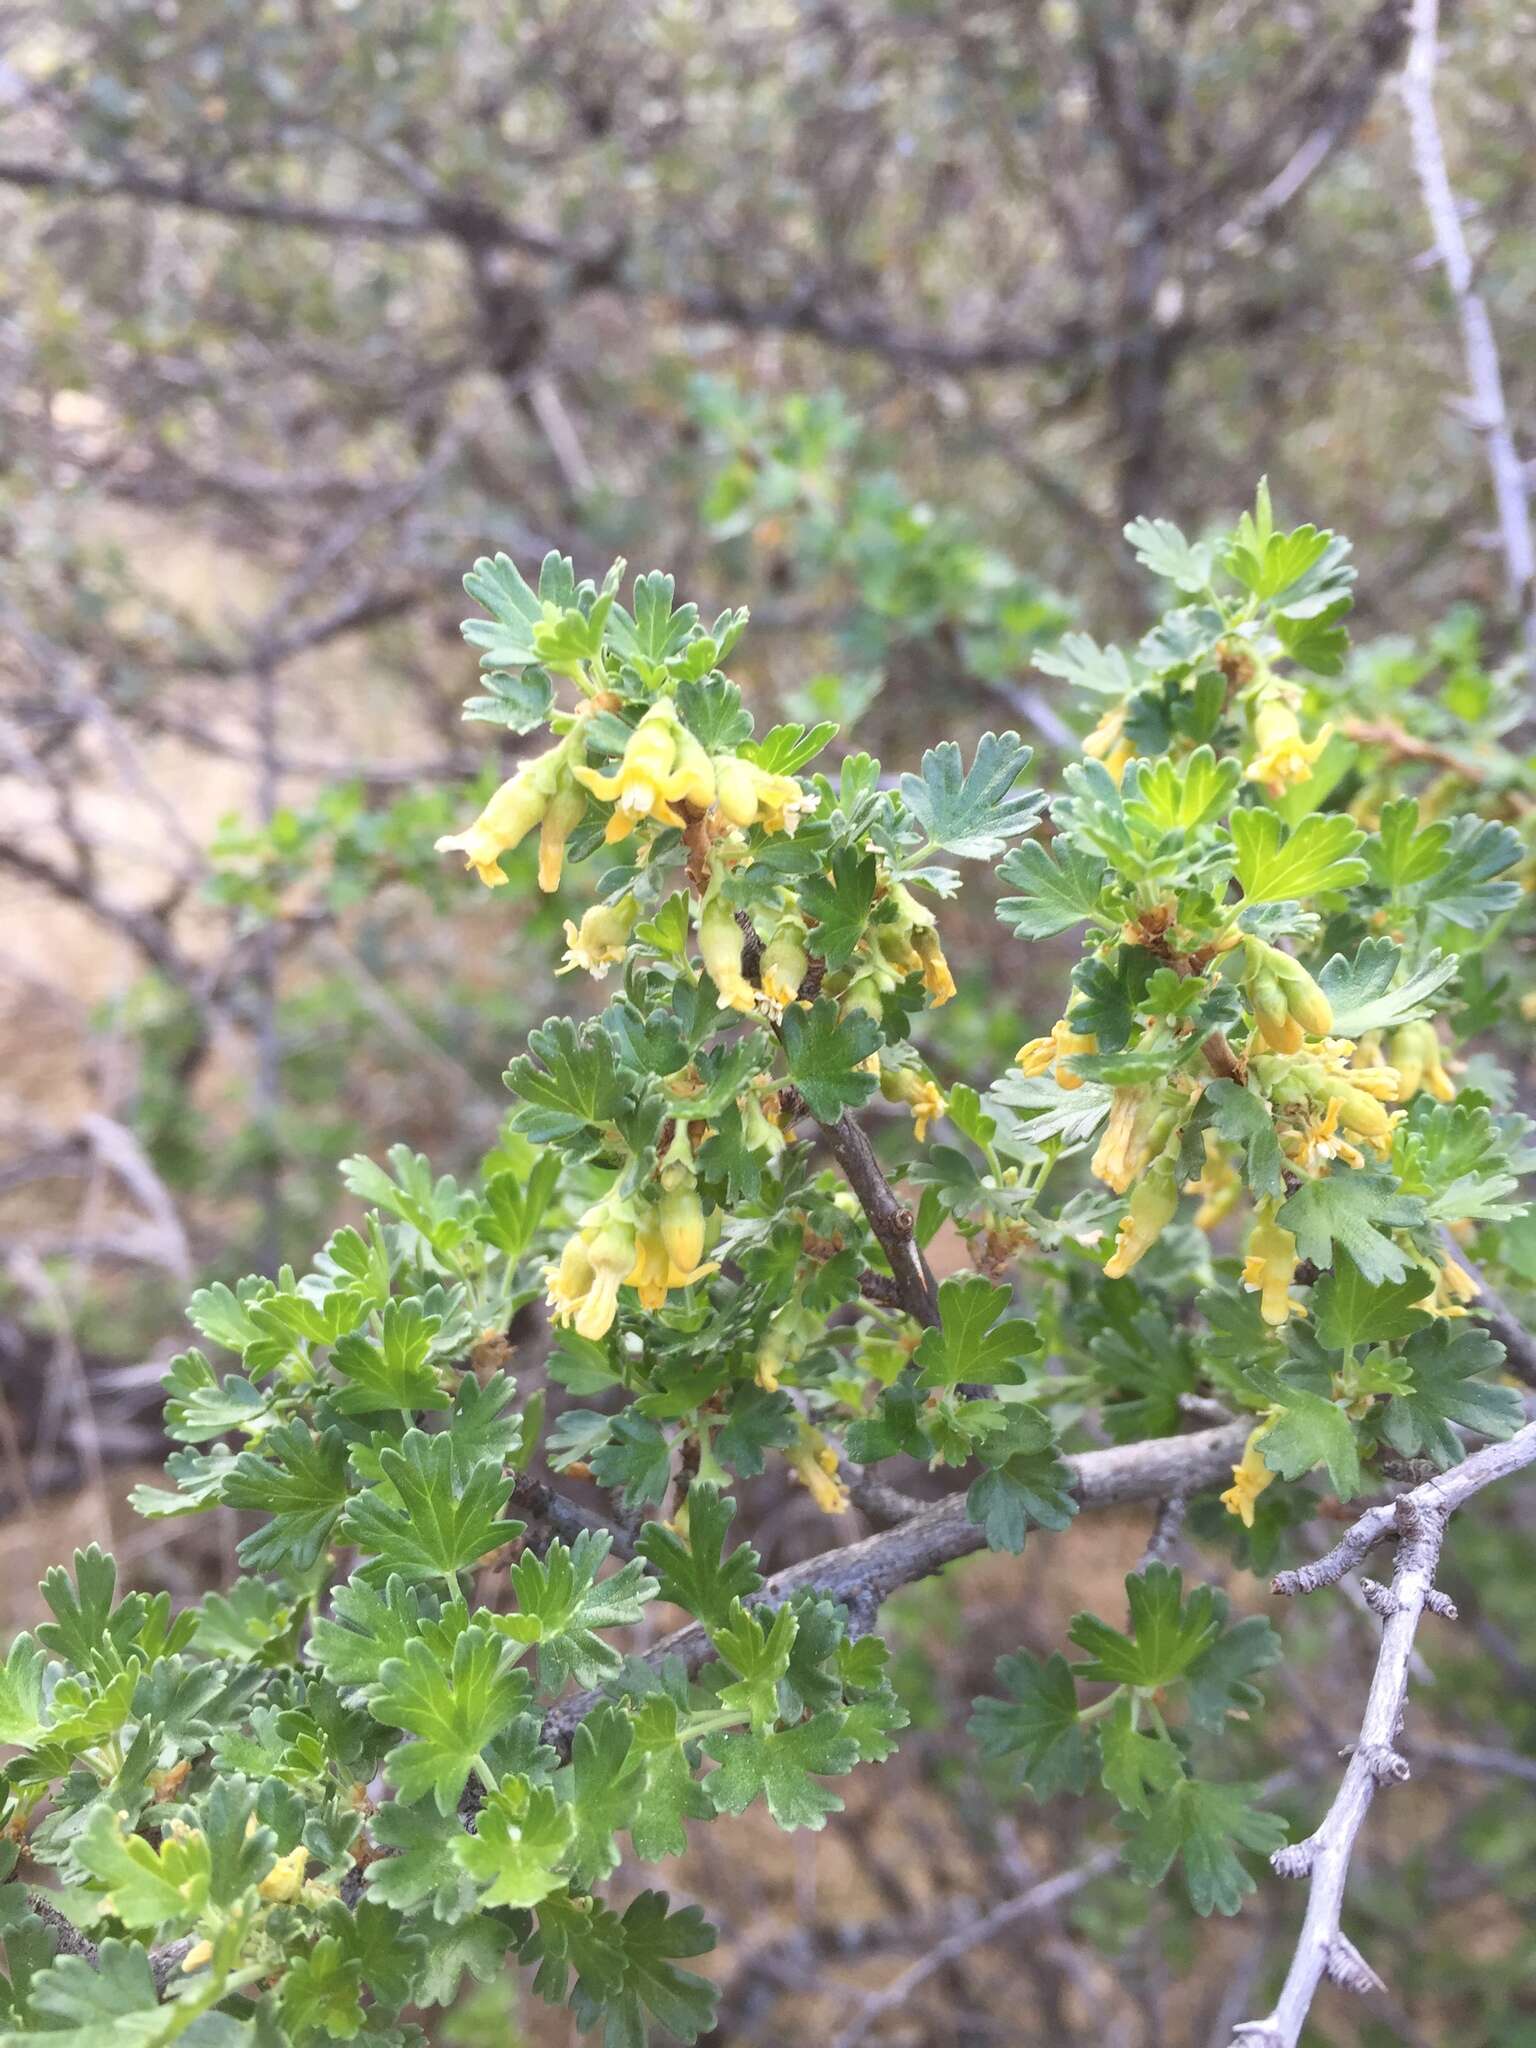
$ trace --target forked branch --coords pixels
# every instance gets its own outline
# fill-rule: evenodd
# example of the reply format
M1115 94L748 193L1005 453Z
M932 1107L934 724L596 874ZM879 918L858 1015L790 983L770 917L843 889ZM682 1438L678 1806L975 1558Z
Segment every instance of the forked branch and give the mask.
M1310 1566L1276 1576L1274 1591L1295 1596L1336 1584L1390 1534L1397 1533L1398 1549L1390 1586L1362 1581L1370 1607L1383 1618L1382 1638L1360 1730L1337 1794L1319 1828L1306 1840L1277 1850L1271 1860L1279 1875L1309 1880L1309 1895L1300 1937L1276 2005L1265 2019L1239 2024L1233 2039L1247 2048L1295 2048L1322 1978L1362 1993L1381 1988L1381 1980L1342 1930L1342 1912L1351 1856L1379 1784L1406 1781L1411 1768L1397 1746L1406 1706L1409 1666L1420 1616L1426 1610L1454 1620L1456 1609L1433 1585L1445 1532L1452 1513L1485 1487L1536 1462L1536 1424L1529 1424L1508 1441L1479 1451L1452 1470L1363 1515L1334 1549Z

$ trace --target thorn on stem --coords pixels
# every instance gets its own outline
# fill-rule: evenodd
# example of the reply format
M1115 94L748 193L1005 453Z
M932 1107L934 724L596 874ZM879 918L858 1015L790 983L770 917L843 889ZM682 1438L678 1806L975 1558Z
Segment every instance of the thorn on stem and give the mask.
M1385 1990L1383 1981L1348 1938L1341 1933L1336 1933L1329 1943L1324 1965L1327 1976L1336 1984L1359 1995Z
M1374 1744L1361 1747L1370 1775L1379 1783L1409 1781L1411 1770L1406 1758L1386 1744Z
M1289 1879L1298 1880L1310 1875L1316 1855L1315 1839L1310 1837L1296 1843L1285 1845L1271 1853L1270 1862L1277 1875Z

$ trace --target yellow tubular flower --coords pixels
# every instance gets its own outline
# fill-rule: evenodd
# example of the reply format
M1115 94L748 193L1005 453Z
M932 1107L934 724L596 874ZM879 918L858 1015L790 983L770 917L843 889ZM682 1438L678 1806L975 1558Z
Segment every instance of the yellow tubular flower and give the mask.
M1347 1077L1333 1074L1324 1075L1323 1087L1331 1106L1336 1102L1339 1113L1338 1120L1351 1133L1367 1140L1381 1153L1390 1147L1393 1131L1402 1114L1389 1112L1375 1094L1356 1084L1364 1077L1351 1072ZM1398 1078L1392 1069L1378 1069L1378 1073L1389 1075L1394 1089Z
M887 1101L907 1104L913 1118L915 1139L920 1143L925 1140L930 1123L942 1117L947 1111L946 1100L934 1081L915 1067L882 1064L879 1069L879 1083L881 1094Z
M1393 1035L1390 1047L1392 1060L1399 1073L1400 1084L1396 1099L1404 1103L1410 1102L1421 1086L1438 1101L1448 1102L1454 1099L1456 1090L1443 1064L1443 1051L1433 1023L1426 1019L1400 1026Z
M914 933L914 946L922 962L923 981L933 1007L939 1007L948 1002L956 993L956 985L939 942L936 930L929 926Z
M1106 1278L1124 1277L1146 1254L1176 1214L1179 1198L1177 1171L1177 1141L1143 1175L1132 1192L1129 1206L1118 1226L1114 1251L1104 1268Z
M1478 1282L1455 1260L1447 1257L1443 1265L1435 1269L1435 1284L1432 1292L1416 1304L1419 1309L1436 1316L1447 1319L1464 1317L1467 1312L1467 1304L1477 1299L1481 1291Z
M1261 1294L1260 1315L1270 1327L1283 1328L1292 1317L1306 1317L1307 1307L1292 1299L1289 1291L1294 1282L1297 1254L1295 1236L1275 1222L1273 1203L1264 1205L1248 1240L1241 1277L1244 1288Z
M260 1896L269 1903L289 1904L297 1898L303 1886L309 1852L301 1845L286 1856L279 1857L257 1887Z
M653 1205L646 1207L637 1230L635 1263L627 1277L627 1283L636 1287L642 1308L652 1312L663 1306L667 1297L670 1260L657 1209Z
M712 762L701 744L685 726L679 725L677 736L676 765L668 787L668 795L702 812L710 808L716 799L716 780Z
M1125 768L1134 757L1134 748L1124 735L1126 709L1122 706L1104 713L1096 727L1083 741L1083 753L1100 760L1116 785L1120 784Z
M606 1204L597 1204L583 1215L577 1233L564 1247L559 1262L546 1270L549 1306L555 1323L574 1327L578 1334L592 1341L600 1340L610 1329L616 1316L619 1287L627 1281L637 1262L637 1230L632 1216Z
M434 844L437 851L463 851L467 865L487 887L501 886L508 880L499 867L500 854L513 850L544 817L554 795L565 752L565 742L530 761L496 790L475 822L462 833L440 837Z
M582 968L598 980L605 978L609 967L624 960L629 938L639 917L639 907L633 895L626 895L615 905L594 905L584 912L579 925L567 919L564 924L567 947L559 974Z
M794 836L801 818L815 812L820 802L818 793L808 789L790 776L769 774L759 771L759 820L769 832Z
M1398 1068L1378 1059L1355 1065L1349 1062L1356 1049L1349 1040L1327 1039L1319 1049L1326 1072L1333 1081L1341 1082L1352 1091L1369 1096L1382 1103L1394 1102L1400 1098L1401 1078Z
M1200 1176L1186 1184L1185 1192L1200 1195L1203 1200L1193 1219L1197 1227L1208 1232L1217 1227L1231 1211L1240 1197L1243 1184L1241 1174L1208 1128L1203 1134L1205 1161Z
M1058 1055L1054 1025L1050 1034L1027 1041L1019 1050L1015 1057L1017 1065L1026 1076L1035 1077L1051 1070Z
M764 1391L771 1393L778 1391L780 1383L780 1376L787 1361L780 1346L776 1341L774 1331L770 1329L757 1351L755 1363L755 1380Z
M756 764L733 754L716 756L713 763L716 800L727 821L741 829L760 823L770 832L781 832L793 838L801 817L815 811L820 798L791 776L769 773Z
M1259 1442L1272 1424L1268 1420L1250 1433L1241 1462L1232 1467L1234 1484L1219 1497L1228 1513L1240 1518L1246 1529L1254 1527L1256 1499L1274 1482L1275 1475L1265 1463L1258 1449Z
M660 1229L669 1262L668 1272L691 1272L700 1265L704 1247L705 1222L701 1198L691 1183L663 1192L658 1205Z
M1048 1035L1030 1041L1016 1054L1016 1062L1026 1075L1038 1075L1053 1069L1056 1084L1065 1091L1073 1091L1082 1086L1082 1079L1063 1063L1077 1053L1090 1054L1098 1050L1096 1036L1073 1031L1068 1017L1057 1021Z
M1170 1115L1156 1098L1140 1085L1115 1088L1108 1122L1090 1167L1092 1172L1120 1195L1125 1193L1150 1161L1161 1138L1166 1138Z
M701 906L698 916L698 934L701 959L718 993L719 1007L750 1013L754 1009L755 991L745 977L742 966L743 934L732 910L721 895L713 892Z
M1254 716L1255 755L1245 768L1245 776L1260 783L1273 796L1282 796L1290 787L1309 780L1333 732L1333 727L1325 724L1311 742L1303 741L1296 714L1284 697L1275 692L1260 698Z
M1341 1105L1338 1098L1330 1099L1323 1114L1310 1113L1303 1130L1282 1132L1280 1140L1282 1148L1290 1162L1303 1172L1314 1176L1325 1168L1330 1159L1338 1158L1354 1168L1365 1164L1362 1153L1339 1133Z
M668 826L681 826L685 820L671 807L674 799L681 798L686 790L697 785L697 771L692 768L679 769L678 756L683 733L674 707L665 699L650 708L628 740L617 772L613 776L583 765L573 769L576 780L597 797L616 806L604 832L607 844L623 840L643 817Z
M802 1420L798 1442L785 1453L787 1462L822 1511L830 1516L848 1512L850 1498L838 1477L836 1454L812 1426Z

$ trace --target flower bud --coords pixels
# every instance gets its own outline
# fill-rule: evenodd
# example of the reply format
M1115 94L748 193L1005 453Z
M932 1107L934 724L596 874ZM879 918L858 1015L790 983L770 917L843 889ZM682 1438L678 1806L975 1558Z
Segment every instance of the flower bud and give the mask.
M1312 1036L1324 1036L1333 1029L1333 1013L1328 997L1306 968L1293 957L1276 948L1271 950L1272 971L1283 992L1291 1016Z
M1398 1100L1408 1103L1422 1086L1437 1101L1448 1102L1454 1099L1456 1090L1443 1064L1443 1051L1434 1024L1428 1020L1420 1020L1399 1027L1393 1035L1390 1045L1391 1060L1399 1075Z
M805 941L805 927L790 917L779 924L762 953L759 974L760 983L765 996L782 1009L795 1002L809 969L810 963Z
M839 999L839 1015L844 1018L856 1014L867 1015L878 1024L883 1024L884 1012L882 998L884 978L878 969L865 969L851 980Z
M701 1263L704 1246L705 1224L702 1201L692 1183L663 1191L658 1204L661 1237L672 1266L682 1272L691 1272Z
M783 1132L768 1117L757 1094L751 1091L738 1099L742 1123L742 1141L747 1150L775 1158L784 1150L786 1141Z
M716 756L713 763L716 791L716 800L721 811L731 824L744 829L756 821L758 808L756 783L752 765L734 754Z
M573 781L563 778L541 820L538 865L538 887L545 893L553 893L560 884L566 842L586 813L586 797Z
M1292 1053L1300 1051L1305 1041L1305 1033L1299 1021L1292 1016L1285 992L1275 975L1267 966L1253 976L1248 986L1257 1026L1266 1044L1275 1052Z
M733 911L720 894L716 891L705 900L698 915L698 938L703 964L717 990L720 1007L749 1013L754 1007L754 991L746 979L742 967L743 934Z

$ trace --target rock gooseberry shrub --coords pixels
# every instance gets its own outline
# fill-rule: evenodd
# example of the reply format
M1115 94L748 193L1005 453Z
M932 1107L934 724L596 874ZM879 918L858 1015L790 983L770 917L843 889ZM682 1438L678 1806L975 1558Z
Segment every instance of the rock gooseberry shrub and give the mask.
M891 1755L905 1721L878 1630L881 1602L901 1584L983 1543L1008 1552L1103 1501L1195 1496L1191 1530L1263 1570L1321 1500L1461 1461L1469 1440L1509 1438L1523 1413L1478 1311L1473 1252L1496 1269L1522 1229L1526 1131L1491 1060L1463 1070L1458 1032L1497 1024L1500 997L1479 956L1520 905L1521 837L1498 816L1445 816L1446 778L1395 795L1339 681L1352 573L1340 538L1275 528L1264 492L1231 537L1197 547L1160 521L1130 535L1176 601L1131 655L1071 634L1046 662L1096 708L1053 801L1025 782L1030 751L1014 733L937 746L896 779L859 751L817 771L831 728L755 727L725 669L747 615L702 621L662 574L595 587L551 555L533 588L503 556L468 577L485 677L468 713L542 742L447 847L494 889L509 851L537 836L539 886L588 873L593 901L566 925L565 971L612 985L601 1014L545 1023L506 1073L515 1108L474 1185L439 1177L405 1149L343 1165L364 1218L334 1233L308 1271L205 1288L189 1310L202 1339L167 1375L168 1483L134 1497L156 1519L229 1507L253 1517L235 1584L176 1615L90 1550L44 1584L51 1620L13 1643L0 1680L6 1794L5 2041L40 2032L131 2048L415 2039L409 2017L514 1961L614 2047L710 2025L709 1926L656 1891L606 1896L621 1855L657 1864L758 1802L783 1830L823 1827L847 1774ZM1119 1814L1130 1876L1153 1885L1177 1868L1195 1910L1233 1913L1285 1829L1223 1765L1223 1729L1258 1709L1277 1634L1157 1562L1128 1580L1129 1624L1077 1617L1078 1662L1005 1655L972 1733L1039 1795L1090 1793ZM984 1094L932 1071L927 1015L958 997L941 930L962 878L997 869L1002 959L1062 988L1059 1017ZM828 1516L823 1554L764 1585L752 1546L730 1543L735 1484L784 1473ZM553 1326L549 1374L577 1400L553 1422L515 1387L512 1331L539 1324ZM949 1499L918 1510L882 1481L896 1458L964 1474ZM688 1621L659 1651L626 1656L621 1635L660 1597ZM883 1165L858 1115L877 1099L910 1111L910 1132ZM936 1284L925 1251L949 1224L971 1265ZM561 1493L561 1474L596 1482L605 1516ZM1121 1449L1072 1455L1085 1417ZM852 1495L878 1533L845 1542Z

